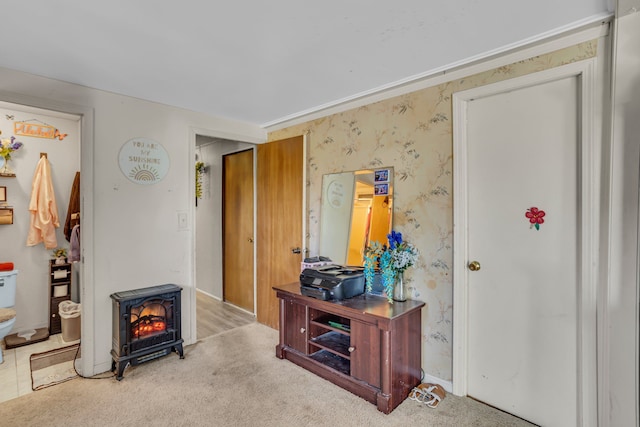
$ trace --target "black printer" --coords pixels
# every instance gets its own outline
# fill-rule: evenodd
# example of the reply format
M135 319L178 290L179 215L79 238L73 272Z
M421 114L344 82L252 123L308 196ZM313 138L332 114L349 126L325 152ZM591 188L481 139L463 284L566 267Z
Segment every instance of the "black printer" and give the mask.
M331 264L322 266L309 268L305 268L300 275L301 292L303 295L323 300L341 300L353 297L364 293L365 285L364 270L360 267L352 267Z

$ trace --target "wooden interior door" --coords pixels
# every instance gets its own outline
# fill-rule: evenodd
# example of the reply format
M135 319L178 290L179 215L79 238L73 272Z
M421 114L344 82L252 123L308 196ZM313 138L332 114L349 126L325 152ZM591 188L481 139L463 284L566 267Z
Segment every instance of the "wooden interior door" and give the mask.
M303 136L296 137L259 145L257 149L257 286L257 321L273 328L278 328L279 318L278 312L279 304L273 286L299 281L300 264L304 256L302 252L303 180Z
M223 156L223 296L224 300L253 313L254 307L254 219L253 156L253 149L247 150Z

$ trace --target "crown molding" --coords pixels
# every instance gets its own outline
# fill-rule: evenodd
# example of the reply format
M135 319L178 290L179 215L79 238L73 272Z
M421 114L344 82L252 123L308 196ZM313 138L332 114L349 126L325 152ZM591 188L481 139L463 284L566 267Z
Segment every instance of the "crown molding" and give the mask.
M306 122L370 104L393 97L413 92L442 83L502 66L591 40L606 36L609 30L609 23L614 18L614 13L603 13L529 38L519 42L508 45L407 78L344 98L308 109L259 125L270 132Z

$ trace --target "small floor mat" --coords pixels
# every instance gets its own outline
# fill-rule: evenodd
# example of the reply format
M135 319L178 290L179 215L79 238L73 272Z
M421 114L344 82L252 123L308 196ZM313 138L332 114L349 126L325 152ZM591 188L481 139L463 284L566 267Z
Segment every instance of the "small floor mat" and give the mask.
M32 383L32 388L34 391L61 383L72 379L78 376L74 368L74 360L80 357L79 343L72 345L56 349L41 353L35 353L30 356L30 363Z
M43 341L49 339L49 333L48 328L37 328L35 333L31 336L29 340L18 336L18 333L10 334L5 337L5 345L7 349L9 349L27 345Z

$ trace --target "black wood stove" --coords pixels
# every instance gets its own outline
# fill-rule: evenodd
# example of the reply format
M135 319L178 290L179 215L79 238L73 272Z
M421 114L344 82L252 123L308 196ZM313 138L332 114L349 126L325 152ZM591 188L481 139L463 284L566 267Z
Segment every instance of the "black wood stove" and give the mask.
M109 296L113 299L113 343L111 354L113 359L112 370L116 372L118 381L123 378L123 373L128 364L134 365L164 356L175 351L183 360L184 356L181 335L181 287L171 284L165 284L151 287L115 293Z

